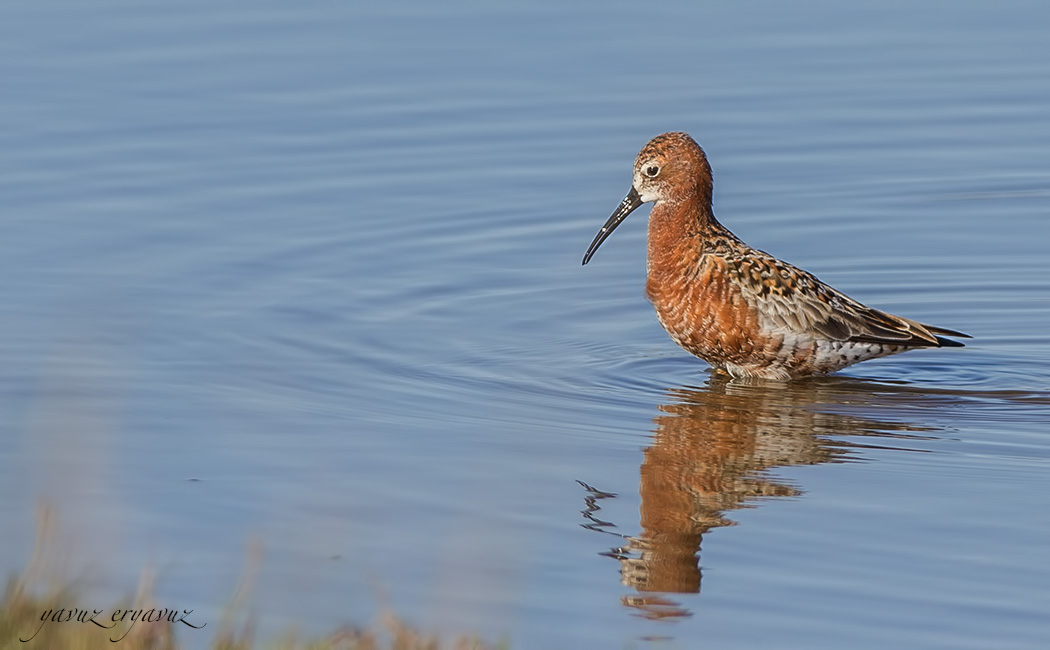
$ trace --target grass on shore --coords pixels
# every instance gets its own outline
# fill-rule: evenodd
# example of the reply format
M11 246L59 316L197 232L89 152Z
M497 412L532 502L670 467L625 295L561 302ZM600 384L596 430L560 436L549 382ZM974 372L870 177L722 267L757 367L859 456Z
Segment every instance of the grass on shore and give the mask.
M146 572L130 605L90 611L68 609L70 603L82 602L75 584L52 577L43 585L49 544L53 539L53 516L47 507L42 507L38 520L37 542L33 557L24 572L8 579L0 604L0 650L180 650L176 633L199 633L176 620L181 613L155 608L151 603L152 580ZM504 646L491 646L473 637L463 636L447 642L417 630L388 611L382 613L376 622L366 627L344 626L320 638L303 641L290 632L280 638L257 642L249 624L237 626L236 621L250 580L242 580L212 642L213 650L426 650L479 650ZM128 611L121 621L114 622L114 612ZM187 616L189 624L200 624Z

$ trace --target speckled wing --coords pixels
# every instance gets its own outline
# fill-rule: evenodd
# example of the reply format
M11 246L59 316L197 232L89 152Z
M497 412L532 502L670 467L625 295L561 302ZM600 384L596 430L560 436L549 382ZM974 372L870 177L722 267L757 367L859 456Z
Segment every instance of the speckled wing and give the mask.
M844 341L915 347L963 346L939 335L970 338L962 333L921 323L889 314L866 306L825 284L811 274L759 251L753 251L750 255L731 260L730 265L738 270L737 279L745 297L773 328L802 335L818 335L834 341Z

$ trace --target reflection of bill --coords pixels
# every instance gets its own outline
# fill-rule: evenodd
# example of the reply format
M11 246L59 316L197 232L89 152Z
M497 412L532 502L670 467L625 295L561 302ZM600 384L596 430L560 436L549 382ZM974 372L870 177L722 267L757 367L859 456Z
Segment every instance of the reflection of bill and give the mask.
M664 593L699 593L701 582L699 555L702 535L711 528L733 524L723 513L752 505L757 499L800 495L799 490L768 475L768 470L778 467L835 462L856 445L821 437L831 435L871 435L909 437L892 431L916 431L910 427L837 413L858 396L862 389L853 380L833 378L789 384L726 382L714 377L705 389L677 389L670 392L672 403L660 406L652 445L645 449L640 469L640 536L623 536L623 545L604 554L620 560L622 582L639 593L624 597L624 604L637 609L648 618L689 616L690 612ZM615 496L584 485L589 492L586 527L609 533L614 524L598 519L599 500Z

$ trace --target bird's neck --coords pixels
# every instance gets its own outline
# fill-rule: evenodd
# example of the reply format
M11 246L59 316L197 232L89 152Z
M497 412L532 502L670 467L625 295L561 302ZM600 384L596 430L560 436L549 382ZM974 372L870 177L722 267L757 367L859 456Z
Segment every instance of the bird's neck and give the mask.
M697 261L706 242L728 234L727 230L716 220L709 200L699 197L681 199L675 202L667 201L658 202L652 209L649 220L648 239L648 268L650 277L670 273L677 274Z

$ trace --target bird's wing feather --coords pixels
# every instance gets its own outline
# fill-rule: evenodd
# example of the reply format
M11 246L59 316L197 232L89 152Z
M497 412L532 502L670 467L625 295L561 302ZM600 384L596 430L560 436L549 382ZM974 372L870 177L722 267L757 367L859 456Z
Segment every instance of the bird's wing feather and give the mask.
M958 332L927 325L868 307L827 285L811 274L759 251L752 250L746 255L734 256L726 261L745 298L775 329L800 334L818 333L830 340L871 343L914 347L950 345L954 343L941 338L937 334L949 336L967 336Z

